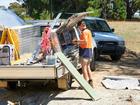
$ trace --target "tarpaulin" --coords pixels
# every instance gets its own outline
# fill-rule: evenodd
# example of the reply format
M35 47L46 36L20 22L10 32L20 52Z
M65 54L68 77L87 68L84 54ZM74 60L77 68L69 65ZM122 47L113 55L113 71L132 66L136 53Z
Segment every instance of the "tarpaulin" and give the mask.
M20 26L25 25L25 24L24 20L23 20L12 11L9 9L4 8L0 8L0 25L2 25L6 27Z

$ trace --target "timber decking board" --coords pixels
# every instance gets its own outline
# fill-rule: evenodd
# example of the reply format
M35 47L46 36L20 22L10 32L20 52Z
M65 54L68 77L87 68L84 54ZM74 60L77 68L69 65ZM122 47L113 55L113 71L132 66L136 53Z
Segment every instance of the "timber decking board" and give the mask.
M92 99L93 100L97 100L97 97L94 90L93 89L83 77L84 76L81 76L77 70L73 65L65 56L62 52L59 52L55 53L55 54L65 66L68 70L74 77L83 88Z

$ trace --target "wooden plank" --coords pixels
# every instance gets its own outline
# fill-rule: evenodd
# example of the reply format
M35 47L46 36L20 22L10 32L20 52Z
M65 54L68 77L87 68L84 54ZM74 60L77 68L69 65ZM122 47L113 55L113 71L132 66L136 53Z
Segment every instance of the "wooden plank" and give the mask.
M62 52L59 52L55 53L55 54L65 66L68 70L74 77L77 81L83 88L91 98L92 100L96 100L99 99L95 93L95 91L93 89L83 77L84 76L81 76L77 70L73 65L65 56Z
M62 77L58 79L57 78L58 88L65 90L68 90L69 86L68 88L68 80L67 82L68 75L66 74L67 75L63 75L63 77Z
M7 87L7 81L0 81L0 88L4 88Z

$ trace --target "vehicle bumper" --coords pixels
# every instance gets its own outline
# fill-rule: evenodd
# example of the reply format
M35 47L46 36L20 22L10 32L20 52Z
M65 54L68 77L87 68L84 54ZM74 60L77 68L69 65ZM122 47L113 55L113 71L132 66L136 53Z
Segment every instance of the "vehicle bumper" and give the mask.
M100 55L120 55L124 54L126 47L124 46L99 46L98 45L97 50Z

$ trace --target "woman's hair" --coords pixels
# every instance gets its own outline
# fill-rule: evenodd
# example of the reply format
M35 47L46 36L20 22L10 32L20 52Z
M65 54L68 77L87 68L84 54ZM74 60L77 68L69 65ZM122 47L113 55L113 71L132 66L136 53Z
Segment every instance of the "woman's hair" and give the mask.
M80 24L86 25L84 21L82 20L78 22L77 25L78 26L82 25Z

